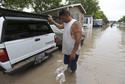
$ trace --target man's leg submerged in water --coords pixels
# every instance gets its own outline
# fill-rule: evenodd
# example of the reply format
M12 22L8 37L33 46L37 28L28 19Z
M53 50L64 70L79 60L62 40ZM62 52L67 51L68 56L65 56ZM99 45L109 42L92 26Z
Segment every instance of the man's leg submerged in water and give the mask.
M68 64L68 68L69 66L71 70L74 74L77 68L77 63L79 55L76 55L75 59L74 60L70 60L70 56L68 55L64 55L64 64Z

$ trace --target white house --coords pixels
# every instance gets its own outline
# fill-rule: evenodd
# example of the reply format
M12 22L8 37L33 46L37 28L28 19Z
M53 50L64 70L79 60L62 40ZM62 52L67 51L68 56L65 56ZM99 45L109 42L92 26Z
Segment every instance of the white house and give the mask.
M84 20L83 27L86 28L92 28L93 26L93 15L86 15L84 16Z

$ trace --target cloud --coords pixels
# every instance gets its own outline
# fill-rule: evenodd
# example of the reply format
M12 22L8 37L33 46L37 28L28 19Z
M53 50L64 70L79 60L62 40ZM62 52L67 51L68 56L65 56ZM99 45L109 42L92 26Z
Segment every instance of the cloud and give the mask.
M101 9L107 17L109 20L120 20L118 19L122 18L123 15L125 15L125 4L124 6L125 0L99 0L99 5Z

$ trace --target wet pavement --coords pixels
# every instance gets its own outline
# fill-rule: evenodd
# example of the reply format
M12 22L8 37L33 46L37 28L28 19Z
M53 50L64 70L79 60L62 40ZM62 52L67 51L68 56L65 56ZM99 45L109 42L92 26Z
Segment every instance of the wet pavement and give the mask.
M86 37L85 41L81 49L80 56L78 62L78 68L76 72L74 74L70 72L69 68L67 68L67 66L63 64L63 55L60 50L56 51L50 58L40 64L36 66L29 67L29 68L23 71L19 72L14 75L10 76L5 74L5 76L1 71L0 74L0 84L125 84L125 28L118 28L117 25L115 25L111 28L112 27L105 28L101 28L85 29Z

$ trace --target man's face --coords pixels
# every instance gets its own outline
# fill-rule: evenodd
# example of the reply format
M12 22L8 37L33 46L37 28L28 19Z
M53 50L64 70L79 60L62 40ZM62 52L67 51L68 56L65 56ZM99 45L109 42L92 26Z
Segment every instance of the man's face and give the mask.
M67 23L68 21L67 22L68 17L67 13L66 15L62 15L61 18L63 21L63 22Z

